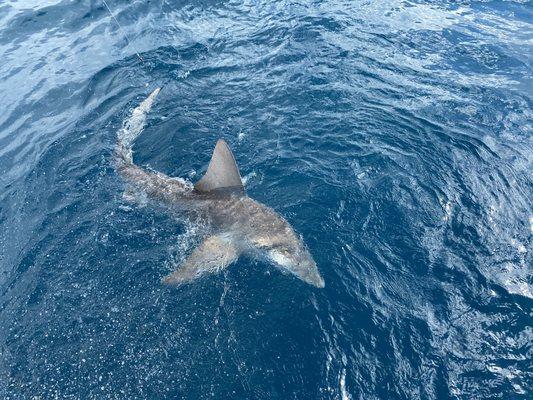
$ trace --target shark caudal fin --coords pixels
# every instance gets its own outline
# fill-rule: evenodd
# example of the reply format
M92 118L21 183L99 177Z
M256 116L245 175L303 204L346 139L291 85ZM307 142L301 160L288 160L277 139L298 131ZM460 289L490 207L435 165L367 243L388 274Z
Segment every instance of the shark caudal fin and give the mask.
M117 157L117 163L119 167L128 164L133 164L132 153L132 147L135 140L143 130L146 123L147 115L151 108L161 88L157 87L139 106L137 106L133 111L130 117L124 121L122 128L119 131L117 137L117 143L115 152Z
M235 159L229 147L225 141L221 139L219 139L216 145L207 170L202 179L195 184L194 189L200 192L209 192L217 190L232 190L243 191L244 187L241 178Z
M161 88L156 88L150 95L133 110L131 114L124 122L117 135L117 139L115 151L115 167L116 171L129 185L124 197L127 200L148 199L153 199L169 205L174 205L178 199L192 191L192 185L182 179L176 178L172 178L160 172L153 172L134 164L132 154L132 147L136 139L142 132L147 120L147 115L151 109Z

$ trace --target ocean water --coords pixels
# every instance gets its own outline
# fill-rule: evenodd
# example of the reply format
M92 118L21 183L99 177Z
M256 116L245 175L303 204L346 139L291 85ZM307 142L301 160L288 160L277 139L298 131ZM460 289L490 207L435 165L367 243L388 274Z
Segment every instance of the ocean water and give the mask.
M533 166L532 103L533 8L529 1L233 1L107 0L115 22L102 1L2 0L0 12L0 399L521 399L532 398L532 307ZM133 149L137 164L194 182L203 174L217 138L224 138L234 150L249 195L279 211L305 239L327 284L324 289L316 289L260 260L242 258L224 272L175 290L159 283L196 245L203 228L174 217L147 201L130 202L124 195L125 185L112 167L116 134L132 111L156 86L164 86Z

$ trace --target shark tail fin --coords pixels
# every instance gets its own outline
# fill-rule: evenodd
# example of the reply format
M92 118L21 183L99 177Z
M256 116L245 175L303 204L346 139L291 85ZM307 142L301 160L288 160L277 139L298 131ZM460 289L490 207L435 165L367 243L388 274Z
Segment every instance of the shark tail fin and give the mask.
M147 115L151 108L161 88L158 87L137 107L133 111L131 115L124 123L117 136L117 142L115 151L116 157L117 167L121 167L133 164L132 147L135 140L143 130L146 123Z
M225 141L221 139L219 139L216 145L211 159L205 175L195 184L194 189L200 192L209 192L222 189L223 190L233 190L242 191L244 188L236 161L229 147Z

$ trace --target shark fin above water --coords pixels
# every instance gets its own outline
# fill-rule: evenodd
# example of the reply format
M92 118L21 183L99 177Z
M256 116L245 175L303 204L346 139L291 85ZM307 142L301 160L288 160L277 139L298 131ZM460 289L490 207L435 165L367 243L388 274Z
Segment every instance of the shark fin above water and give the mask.
M225 141L221 139L219 139L216 145L208 167L206 172L202 179L194 185L194 189L199 192L209 192L222 189L228 189L240 191L244 190L243 184L241 178L235 159L229 147Z
M198 246L178 269L169 275L163 278L162 282L170 285L178 286L189 282L206 273L215 273L224 269L237 259L239 255L237 247L232 239L226 235L214 235L208 237Z

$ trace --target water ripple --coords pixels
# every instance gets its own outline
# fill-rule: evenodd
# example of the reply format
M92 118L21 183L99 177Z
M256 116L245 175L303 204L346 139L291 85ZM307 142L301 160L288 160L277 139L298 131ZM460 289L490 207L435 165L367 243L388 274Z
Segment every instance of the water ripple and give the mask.
M21 2L10 0L0 5L0 185L0 327L0 398L318 398L322 399L393 398L526 398L530 392L533 209L531 80L532 10L527 2L342 1L205 1L197 2L108 0L120 30L101 1L62 1ZM304 237L326 280L326 289L317 292L256 259L242 260L223 273L177 291L160 287L159 280L189 252L203 226L186 224L146 205L129 203L111 162L116 133L126 115L157 85L164 87L134 150L136 163L170 174L195 179L203 173L214 141L221 136L232 145L250 194L285 215Z

